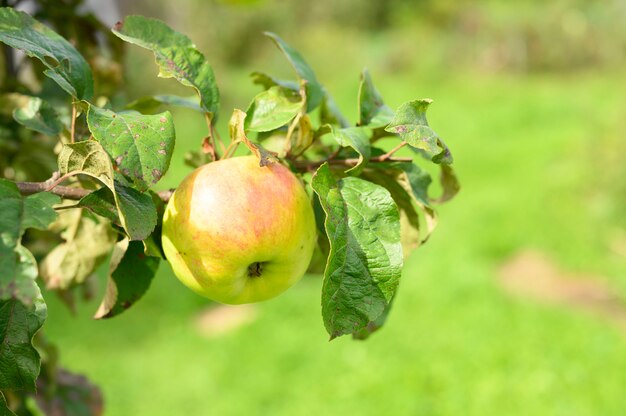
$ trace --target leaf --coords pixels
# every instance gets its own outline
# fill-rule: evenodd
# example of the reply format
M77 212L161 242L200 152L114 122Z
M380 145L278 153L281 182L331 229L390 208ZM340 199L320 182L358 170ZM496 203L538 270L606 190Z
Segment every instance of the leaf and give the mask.
M63 125L52 105L38 97L22 96L20 107L14 109L12 114L14 119L23 126L27 128L49 136L57 136L63 129Z
M437 225L437 215L431 203L431 199L428 195L428 190L432 180L430 174L420 168L416 164L407 162L385 162L383 163L371 164L367 167L378 171L374 177L367 176L368 179L378 183L381 181L386 182L386 187L391 191L394 196L402 194L393 190L395 186L401 187L413 201L423 213L426 224L426 229L421 234L419 244L425 243ZM414 222L410 217L412 216L406 208L407 219L410 224ZM395 200L400 205L399 199ZM409 242L407 235L407 243Z
M401 138L411 146L421 151L429 159L438 164L451 164L453 160L451 153L445 144L440 138L429 126L426 117L426 110L433 100L427 99L419 99L402 104L396 112L394 117L390 124L385 128L386 131L399 134Z
M382 97L375 87L368 71L364 70L361 75L361 80L359 88L359 98L358 102L359 114L359 126L367 125L373 128L386 126L391 122L394 117L393 110L384 104Z
M248 108L244 125L246 130L260 132L270 131L278 128L290 122L298 113L302 107L302 101L300 96L292 91L283 87L278 86L274 86L256 95Z
M40 377L37 381L37 386L38 392L35 398L37 405L45 415L52 415L94 416L103 414L103 397L98 387L93 384L85 377L79 374L75 374L61 368L57 368L53 374Z
M142 193L132 188L116 183L115 188L115 196L123 226L131 240L142 240L148 237L155 228L157 221L157 215L153 200L148 193Z
M422 241L420 237L420 222L419 215L415 206L413 198L407 191L398 181L399 176L403 174L401 171L392 168L387 164L380 166L382 164L373 164L364 170L360 177L384 187L389 191L394 201L398 207L400 216L401 240L403 251L403 257L405 258L415 249L420 245Z
M297 51L285 42L276 34L269 32L263 33L275 42L275 43L283 53L294 69L300 79L306 81L307 112L312 111L320 105L325 95L323 88L317 80L315 75L312 69L305 61L298 51Z
M153 52L160 70L159 77L166 78L174 78L184 85L195 88L200 98L200 104L205 111L215 115L218 111L219 105L219 92L213 71L202 53L198 51L190 39L186 36L172 29L160 20L133 15L126 17L124 21L117 24L113 29L114 34L126 41L147 49Z
M300 88L298 83L295 81L287 80L283 80L277 79L272 77L267 74L260 72L253 72L249 75L253 78L252 79L253 84L260 85L267 89L268 89L274 86L280 86L288 89L298 94Z
M31 305L39 295L39 290L35 281L37 274L37 268L35 260L31 253L19 243L26 228L46 229L51 222L57 217L52 205L60 201L59 197L46 193L39 193L23 198L15 184L0 178L0 231L0 293L0 300L11 299L17 299L26 305Z
M366 327L357 332L352 333L353 339L358 340L365 340L369 338L372 334L380 329L384 325L386 321L390 311L393 304L393 300L387 305L382 315L374 321L369 322Z
M297 122L297 128L291 138L291 146L290 153L293 155L299 155L311 146L316 136L308 113L300 116Z
M58 220L51 226L52 230L60 234L64 242L56 246L44 259L40 265L40 274L49 289L58 290L66 290L75 285L83 283L107 257L115 242L117 235L107 221L98 221L85 214L80 208L61 212Z
M70 172L79 172L94 177L104 184L113 194L121 225L132 240L143 240L155 229L157 217L155 206L149 194L144 194L113 179L114 175L112 165L108 155L97 141L90 140L64 145L60 152L58 163L61 175Z
M318 170L312 180L312 185L319 198L326 215L325 226L330 242L330 253L324 276L322 291L322 313L325 326L332 339L342 335L358 332L367 326L369 322L377 320L384 312L394 295L400 278L403 261L400 239L400 220L398 210L389 192L379 185L354 177L348 177L338 180L334 178L327 164L323 164Z
M0 390L0 415L5 416L16 416L16 414L12 412L9 408L6 400L2 392Z
M109 277L105 296L94 318L99 319L108 318L118 315L130 307L143 296L148 289L159 265L160 259L156 257L146 256L142 242L130 242L127 238L116 244L110 263Z
M443 191L441 196L437 199L433 199L433 202L438 203L443 203L453 198L460 190L460 183L453 169L450 165L441 164L440 182Z
M233 142L243 142L249 149L259 160L259 165L262 167L269 165L278 161L276 154L265 149L260 144L254 143L247 138L244 128L246 117L246 113L238 109L234 109L233 113L229 122L229 129L230 137Z
M23 200L23 209L24 209L22 217L22 232L28 228L34 228L44 230L57 218L57 214L52 206L59 203L61 200L59 196L46 192L42 192L25 197Z
M0 389L35 391L35 381L39 373L40 363L40 356L32 344L32 339L37 331L42 327L47 315L47 308L40 293L31 307L22 304L18 299L0 300Z
M325 96L322 102L320 110L320 122L323 126L325 124L336 125L342 128L346 128L350 126L350 124L347 119L343 115L339 109L333 98L325 91Z
M151 196L157 212L157 223L153 231L150 236L143 240L144 252L147 256L158 257L165 260L166 258L163 250L161 237L162 231L162 222L166 204L157 193L150 191Z
M343 147L350 147L356 151L359 155L359 160L356 166L346 170L346 173L350 173L356 176L360 173L369 160L371 153L370 143L367 129L360 127L348 127L350 128L336 129L331 127L331 134L338 144Z
M48 69L43 73L52 79L68 93L80 100L88 100L92 98L93 92L93 77L88 64L80 54L69 42L52 30L34 19L26 13L6 7L0 9L0 41L14 48L22 50L29 56L38 58Z
M90 193L84 197L78 202L78 206L85 208L95 214L107 219L116 224L121 225L121 222L118 213L114 195L109 188L104 187Z
M199 105L197 96L186 97L182 97L174 95L155 95L140 98L126 105L126 109L133 110L146 114L147 113L153 113L159 110L164 105L176 106L191 109L200 112L206 111Z
M158 182L168 169L174 148L175 134L171 113L167 112L155 115L144 115L137 113L117 113L90 105L87 117L88 126L95 139L99 142L114 162L117 169L130 179L135 187L142 192Z

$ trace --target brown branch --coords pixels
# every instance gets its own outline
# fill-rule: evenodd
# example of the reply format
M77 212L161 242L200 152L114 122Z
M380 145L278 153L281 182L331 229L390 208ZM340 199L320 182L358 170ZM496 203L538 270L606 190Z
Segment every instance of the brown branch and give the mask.
M65 186L57 186L52 189L47 189L51 186L48 181L44 182L15 182L22 195L31 195L37 193L46 191L59 196L65 199L72 200L79 200L91 193L93 191L82 188ZM173 193L173 189L162 191L157 193L161 200L167 202Z
M357 158L352 158L348 159L327 159L315 161L295 161L294 165L297 169L310 170L318 167L327 162L329 165L342 166L346 166L348 167L357 165L361 160ZM411 162L414 160L409 157L392 157L384 155L372 158L367 162L369 163L396 162Z

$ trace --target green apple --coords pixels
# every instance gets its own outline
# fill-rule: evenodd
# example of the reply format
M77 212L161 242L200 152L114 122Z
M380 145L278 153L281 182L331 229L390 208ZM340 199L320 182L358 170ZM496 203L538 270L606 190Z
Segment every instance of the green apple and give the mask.
M169 200L163 219L162 238L164 252L176 276L187 286L203 296L222 303L237 304L256 302L275 297L296 283L304 274L310 262L316 242L315 218L309 198L301 182L288 168L276 163L261 168L256 157L248 156L225 159L202 166L185 178Z

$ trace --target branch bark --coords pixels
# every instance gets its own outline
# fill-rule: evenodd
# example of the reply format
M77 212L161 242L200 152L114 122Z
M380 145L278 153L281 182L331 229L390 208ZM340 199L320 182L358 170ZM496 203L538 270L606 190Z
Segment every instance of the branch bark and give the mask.
M65 199L72 200L79 200L93 191L82 188L65 186L56 186L52 189L48 189L50 185L47 181L45 182L15 182L22 195L31 195L40 192L46 191L59 196ZM173 189L169 190L161 191L156 194L165 202L169 201L169 199L174 191Z

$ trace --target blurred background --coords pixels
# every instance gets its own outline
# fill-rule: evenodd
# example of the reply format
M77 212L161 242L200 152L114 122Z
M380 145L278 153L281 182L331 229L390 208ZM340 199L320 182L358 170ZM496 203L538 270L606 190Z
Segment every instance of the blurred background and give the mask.
M222 95L222 130L232 107L245 108L258 89L248 76L255 69L283 78L294 77L288 64L262 32L272 30L301 51L345 114L356 121L359 72L366 66L389 107L395 108L411 98L433 98L428 121L452 149L462 190L457 198L440 208L440 223L430 240L407 260L397 300L385 328L363 343L345 337L329 343L320 317L320 276L310 275L280 298L250 307L216 309L176 281L165 263L147 295L133 309L110 321L91 321L99 299L81 305L75 318L51 295L47 336L60 346L64 366L85 374L103 389L107 415L346 415L624 415L626 397L626 162L626 0L516 1L298 0L133 0L87 3L110 26L129 13L157 17L191 37L213 65ZM189 93L172 80L157 79L152 53L129 45L123 72L129 100L153 93ZM172 167L161 186L175 187L191 169L182 163L185 152L198 149L205 130L204 120L191 111L175 110L177 141Z

